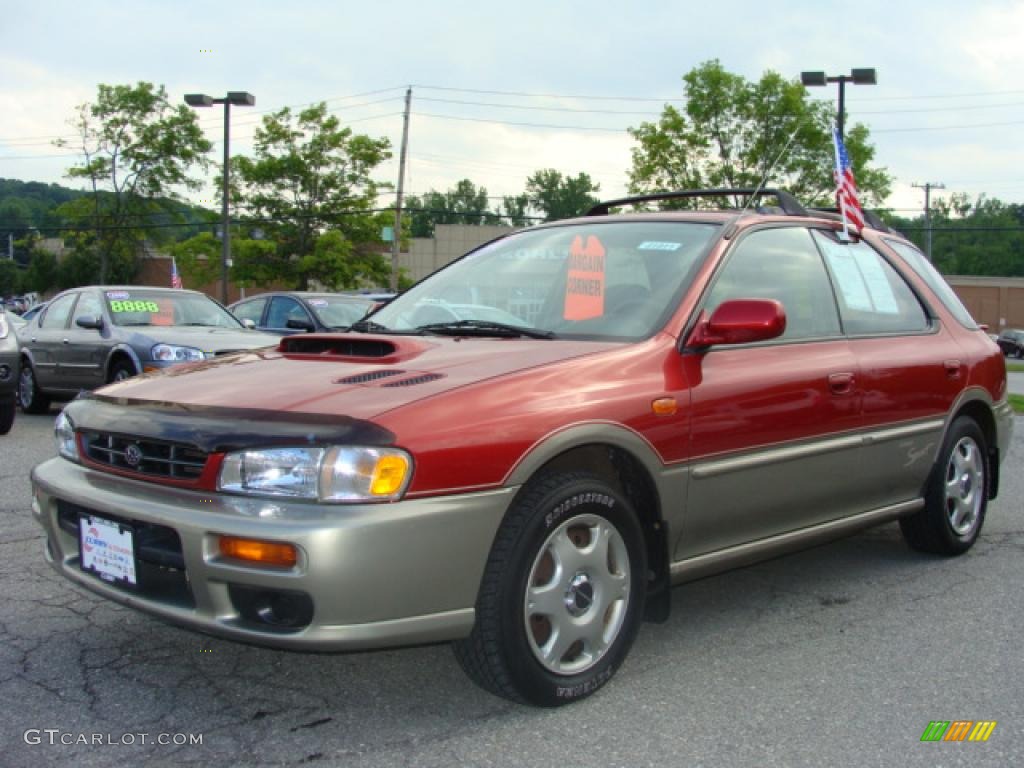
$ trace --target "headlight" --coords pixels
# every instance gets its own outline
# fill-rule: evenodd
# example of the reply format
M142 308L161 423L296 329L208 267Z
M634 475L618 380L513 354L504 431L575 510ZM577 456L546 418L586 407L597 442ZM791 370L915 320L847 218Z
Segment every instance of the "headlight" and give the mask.
M402 496L411 478L412 459L405 451L393 448L337 446L328 448L302 447L239 451L225 455L218 480L218 490L244 494L317 500L328 502L393 501Z
M190 347L186 347L166 344L161 343L154 346L151 351L152 359L157 361L170 362L180 362L197 361L205 359L205 355L202 350Z
M68 417L61 411L56 420L54 433L59 455L77 463L80 459L76 440L73 425Z

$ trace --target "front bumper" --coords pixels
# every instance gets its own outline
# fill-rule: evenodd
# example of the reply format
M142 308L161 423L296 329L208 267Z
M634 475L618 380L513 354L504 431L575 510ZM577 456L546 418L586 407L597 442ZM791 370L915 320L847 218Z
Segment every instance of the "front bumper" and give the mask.
M108 598L196 630L269 646L323 651L363 649L449 640L466 636L473 626L476 596L493 538L516 488L405 501L390 504L330 505L208 494L123 478L54 458L33 469L33 514L47 533L46 557L56 570L75 583ZM82 511L130 523L140 530L173 531L180 541L180 568L163 565L150 568L160 574L160 588L148 589L140 571L140 589L115 586L81 570L78 538L68 517ZM288 542L299 548L298 563L290 569L269 569L226 560L219 554L219 534ZM307 594L312 604L312 621L298 628L264 625L239 605L239 593ZM165 589L167 580L178 582L178 589Z

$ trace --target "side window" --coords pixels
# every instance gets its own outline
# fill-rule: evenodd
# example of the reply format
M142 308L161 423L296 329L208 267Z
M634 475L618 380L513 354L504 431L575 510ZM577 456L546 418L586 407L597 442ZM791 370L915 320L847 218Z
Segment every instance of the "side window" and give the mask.
M241 303L234 308L231 312L240 320L250 320L257 325L261 324L263 309L266 303L266 298L261 298Z
M835 237L834 233L816 230L813 235L824 255L835 282L844 331L849 335L862 335L925 332L930 326L930 321L920 302L908 284L884 258L866 242L841 243Z
M886 238L885 243L899 254L937 296L951 314L966 328L973 330L978 328L977 324L957 295L934 266L920 251L906 243Z
M746 298L773 299L780 301L786 313L787 326L782 338L787 340L841 336L839 317L827 272L807 230L796 226L755 231L740 240L727 257L727 261L712 288L706 308L709 313L725 300Z
M72 293L61 297L53 302L48 306L42 319L41 318L40 326L45 329L62 329L66 327L73 306L78 295L77 293Z
M286 329L288 319L296 319L309 321L308 315L298 301L289 297L276 296L272 298L267 321L267 327L277 329Z

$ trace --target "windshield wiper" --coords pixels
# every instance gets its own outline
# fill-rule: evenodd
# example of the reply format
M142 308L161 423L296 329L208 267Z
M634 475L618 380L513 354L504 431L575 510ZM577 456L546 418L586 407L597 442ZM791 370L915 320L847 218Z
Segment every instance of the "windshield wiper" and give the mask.
M468 330L477 335L522 336L537 339L555 339L555 334L550 331L491 321L470 319L465 319L446 322L434 323L418 326L416 330L423 332L447 335L463 335Z
M368 319L364 319L352 324L348 329L351 330L367 333L368 332L373 332L394 333L393 329Z

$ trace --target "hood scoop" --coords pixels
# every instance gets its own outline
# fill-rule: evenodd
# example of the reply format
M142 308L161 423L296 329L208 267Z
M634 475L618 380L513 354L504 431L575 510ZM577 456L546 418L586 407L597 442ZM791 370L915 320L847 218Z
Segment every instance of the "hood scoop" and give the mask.
M405 370L395 369L379 369L359 374L351 375L335 380L335 383L340 384L356 385L370 383L381 379L405 374Z
M369 360L379 364L393 364L416 357L434 345L415 338L405 337L392 338L376 336L340 334L303 334L283 337L277 350L287 357L293 358L359 362Z

